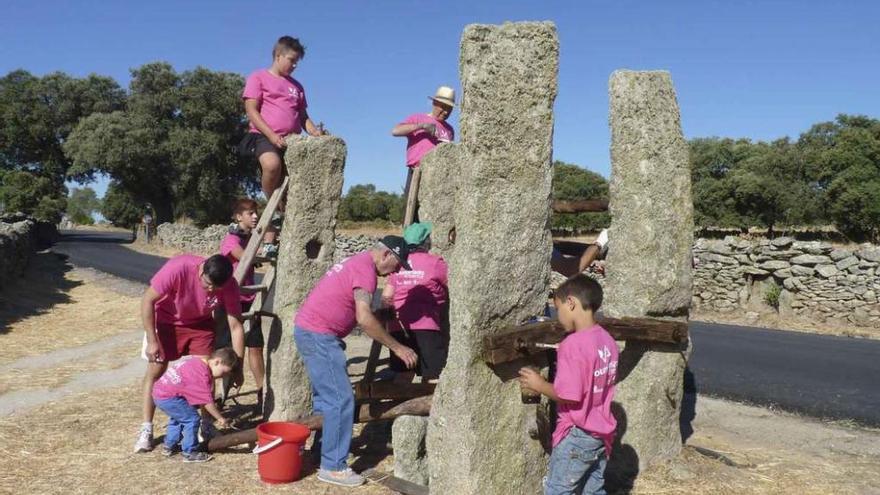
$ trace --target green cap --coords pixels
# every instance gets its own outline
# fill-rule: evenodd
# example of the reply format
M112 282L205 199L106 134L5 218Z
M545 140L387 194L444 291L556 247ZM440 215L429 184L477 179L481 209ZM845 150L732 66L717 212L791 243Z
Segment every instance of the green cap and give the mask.
M408 245L418 246L424 243L424 242L429 236L432 230L433 225L429 222L421 222L419 223L414 223L408 226L404 231L403 236Z

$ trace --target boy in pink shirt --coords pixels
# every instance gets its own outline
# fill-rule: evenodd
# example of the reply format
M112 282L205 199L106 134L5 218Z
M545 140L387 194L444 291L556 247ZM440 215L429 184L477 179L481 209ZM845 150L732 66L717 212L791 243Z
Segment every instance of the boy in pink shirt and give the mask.
M285 137L292 134L300 134L304 128L309 135L316 136L327 134L324 130L314 125L307 112L307 104L303 86L295 79L290 76L305 55L305 49L298 39L288 36L281 36L275 44L272 52L273 60L270 68L256 71L248 76L242 96L247 116L250 122L248 139L252 140L252 148L261 168L261 185L267 201L282 182L285 172L282 156L286 144ZM266 235L267 244L274 242L275 232L270 230Z
M240 308L240 293L238 285L232 276L232 265L228 259L220 254L205 259L195 255L185 254L170 259L153 277L142 298L141 313L145 333L143 356L148 362L143 384L143 424L134 448L134 452L146 452L152 450L152 421L155 409L151 391L154 383L165 372L168 363L186 355L208 355L213 351L215 328L213 312L222 305L225 309L227 322L231 330L233 348L241 359L244 351L244 339ZM239 368L234 375L234 381L239 387L244 379Z
M228 258L232 265L234 273L249 241L252 229L256 227L258 220L258 206L255 200L247 198L237 200L233 206L233 218L235 222L221 242L220 253ZM248 364L253 375L257 391L258 405L257 410L262 412L262 392L265 373L265 366L263 354L264 341L259 318L254 318L249 331L245 336L245 344ZM241 312L245 313L249 311L256 295L242 293L240 298L241 304ZM243 278L242 285L254 285L254 271L252 267Z
M413 114L397 125L391 130L393 137L407 137L406 165L408 170L404 194L404 205L409 194L414 169L419 166L422 157L442 142L451 142L454 138L454 130L447 120L455 106L455 94L452 88L445 86L440 86L434 97L429 97L432 101L432 107L431 112L426 114L422 113Z
M614 397L618 360L618 348L613 338L595 322L594 315L602 303L602 288L596 281L580 273L564 282L555 292L554 298L560 324L570 333L559 345L556 376L552 385L537 372L528 368L522 368L519 373L522 386L544 395L557 402L558 412L557 425L552 437L553 449L550 460L549 471L544 483L544 495L580 493L589 494L604 494L604 472L616 429L617 422L611 412L611 405Z
M203 462L211 460L212 456L196 450L198 443L198 433L201 421L198 409L202 407L222 426L227 426L227 422L215 404L213 398L213 379L228 375L237 364L238 359L234 351L229 347L215 350L208 356L186 356L172 364L155 384L152 392L152 396L157 406L168 415L169 419L164 443L163 454L170 457L174 454L179 443L181 444L184 462Z
M445 337L443 328L448 316L448 266L443 258L430 253L430 236L432 225L428 222L411 224L403 233L410 252L408 259L411 269L399 271L390 275L382 294L383 306L393 306L396 315L389 323L389 331L395 339L414 350L419 357L415 372L425 381L436 381L446 363L448 341ZM401 360L391 355L391 368L397 372L396 380L402 382L412 382L413 375Z

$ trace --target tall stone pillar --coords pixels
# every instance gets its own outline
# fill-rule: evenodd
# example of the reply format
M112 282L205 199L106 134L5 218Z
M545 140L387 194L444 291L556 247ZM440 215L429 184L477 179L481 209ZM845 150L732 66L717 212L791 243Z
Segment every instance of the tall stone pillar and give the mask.
M540 442L528 436L535 419L535 406L522 405L514 366L493 370L481 360L482 338L541 312L547 296L551 240L549 228L553 121L553 104L557 90L558 40L553 23L508 23L499 26L470 24L462 35L460 73L463 95L460 121L463 151L455 207L456 242L450 260L451 340L448 362L434 396L427 440L431 493L466 495L538 493L546 467L546 454Z
M691 175L687 146L681 130L678 104L669 72L658 71L643 72L615 71L609 81L612 173L610 187L610 211L612 219L609 236L604 312L611 317L649 317L687 320L692 295L693 204L691 197ZM612 468L631 475L655 461L676 456L681 449L680 416L684 373L688 350L666 345L651 345L629 342L621 353L615 412L618 417L620 442L612 459Z
M421 177L418 195L420 221L433 223L432 240L432 252L444 257L450 257L456 234L454 214L455 210L455 200L460 182L460 169L465 166L462 162L465 154L462 144L443 143L423 157L420 164L421 172Z
M310 412L311 406L310 382L292 339L293 322L296 311L312 288L331 265L335 248L335 232L336 218L342 190L346 150L344 141L337 137L309 137L293 136L286 139L288 144L284 157L290 179L276 271L275 295L272 306L279 319L272 325L267 342L268 352L266 414L273 421L290 420Z

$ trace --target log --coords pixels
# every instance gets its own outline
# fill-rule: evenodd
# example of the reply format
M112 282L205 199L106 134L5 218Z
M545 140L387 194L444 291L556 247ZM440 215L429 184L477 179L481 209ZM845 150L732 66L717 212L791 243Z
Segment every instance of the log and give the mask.
M601 212L608 211L608 199L591 199L589 200L553 200L552 205L553 211L559 213Z
M436 385L431 383L397 383L385 381L367 383L363 381L355 384L354 392L356 400L379 399L410 399L433 394Z
M546 352L548 348L534 344L558 344L567 335L557 320L547 321L506 328L498 333L484 338L484 360L490 364L499 364L528 356L540 352ZM687 322L646 318L617 318L601 317L597 321L615 340L635 340L656 343L682 345L688 341Z
M408 400L367 404L361 406L359 422L368 422L393 419L400 416L407 415L427 416L430 412L433 397L429 395ZM212 452L247 443L255 443L257 440L256 427L216 437L208 441L207 450ZM312 430L322 429L322 415L310 415L299 418L293 422L305 425Z

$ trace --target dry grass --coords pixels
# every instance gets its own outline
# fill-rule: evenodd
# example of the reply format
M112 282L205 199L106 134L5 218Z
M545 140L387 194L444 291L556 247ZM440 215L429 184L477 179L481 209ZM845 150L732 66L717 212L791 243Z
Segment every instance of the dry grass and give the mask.
M106 289L95 283L85 283L85 277L65 264L61 258L50 253L44 253L34 259L25 277L18 280L4 290L0 304L0 322L8 322L5 329L0 323L0 343L4 351L0 355L0 366L27 356L36 355L59 349L81 345L124 332L140 328L139 309L139 300L134 297L122 295Z

